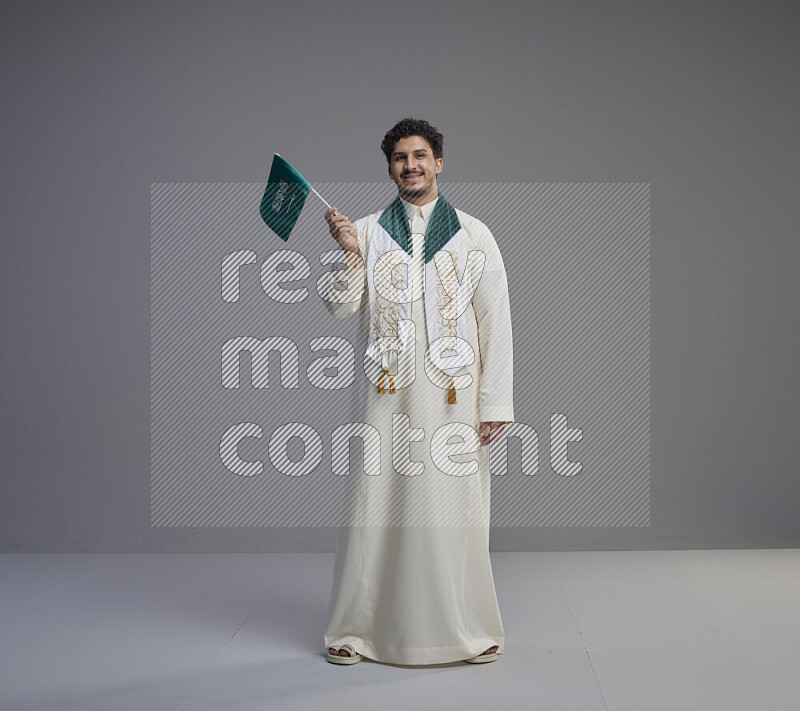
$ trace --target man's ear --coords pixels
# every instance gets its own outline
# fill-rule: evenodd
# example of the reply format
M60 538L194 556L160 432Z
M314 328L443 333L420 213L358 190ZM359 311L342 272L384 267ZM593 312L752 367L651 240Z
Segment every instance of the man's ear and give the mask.
M436 167L436 174L438 175L443 169L443 158L441 157L436 159L435 163Z

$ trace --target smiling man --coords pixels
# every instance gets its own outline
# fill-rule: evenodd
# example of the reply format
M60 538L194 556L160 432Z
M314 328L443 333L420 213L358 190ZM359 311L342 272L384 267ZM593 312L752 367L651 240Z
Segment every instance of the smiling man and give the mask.
M443 134L425 121L407 118L394 125L380 144L398 195L388 206L353 223L334 207L324 213L331 235L345 251L346 268L336 274L345 291L329 289L325 307L340 319L360 310L362 333L366 338L365 370L373 385L367 388L363 418L380 434L380 476L361 475L352 504L355 524L339 528L325 642L331 663L350 664L366 658L396 664L434 664L462 660L472 662L494 661L503 652L504 636L489 556L490 445L513 420L513 347L506 271L495 239L484 223L451 205L439 191L438 178L443 169Z

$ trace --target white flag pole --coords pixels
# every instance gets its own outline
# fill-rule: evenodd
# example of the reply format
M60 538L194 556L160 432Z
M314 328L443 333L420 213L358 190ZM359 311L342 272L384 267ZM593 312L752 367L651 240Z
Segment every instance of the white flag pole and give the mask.
M318 196L323 203L325 203L330 210L332 206L313 188L309 182L309 186L312 192ZM277 153L274 155L276 155L280 156L281 155Z
M324 202L329 209L332 207L314 188L310 186L311 190Z

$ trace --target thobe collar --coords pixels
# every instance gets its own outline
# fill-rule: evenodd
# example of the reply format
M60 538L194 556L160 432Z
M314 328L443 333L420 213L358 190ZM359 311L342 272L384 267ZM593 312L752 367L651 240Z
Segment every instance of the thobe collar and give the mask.
M424 243L424 263L431 261L436 253L462 228L455 210L440 191L438 197L422 206L413 205L404 200L398 195L382 213L378 222L388 233L396 243L410 255L414 254L408 217L415 215L417 207L421 208L426 224L426 230Z
M400 199L405 209L408 218L412 220L417 213L417 209L421 211L424 222L427 225L434 210L435 206L439 199L439 195L433 200L421 206L418 206L409 202L402 198Z

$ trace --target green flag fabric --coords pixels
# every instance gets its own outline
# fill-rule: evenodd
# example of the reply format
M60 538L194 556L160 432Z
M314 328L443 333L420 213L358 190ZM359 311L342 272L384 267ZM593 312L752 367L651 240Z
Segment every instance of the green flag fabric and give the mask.
M268 182L260 206L260 214L265 223L283 240L287 241L299 217L306 198L311 188L310 183L288 162L277 153L274 155Z

